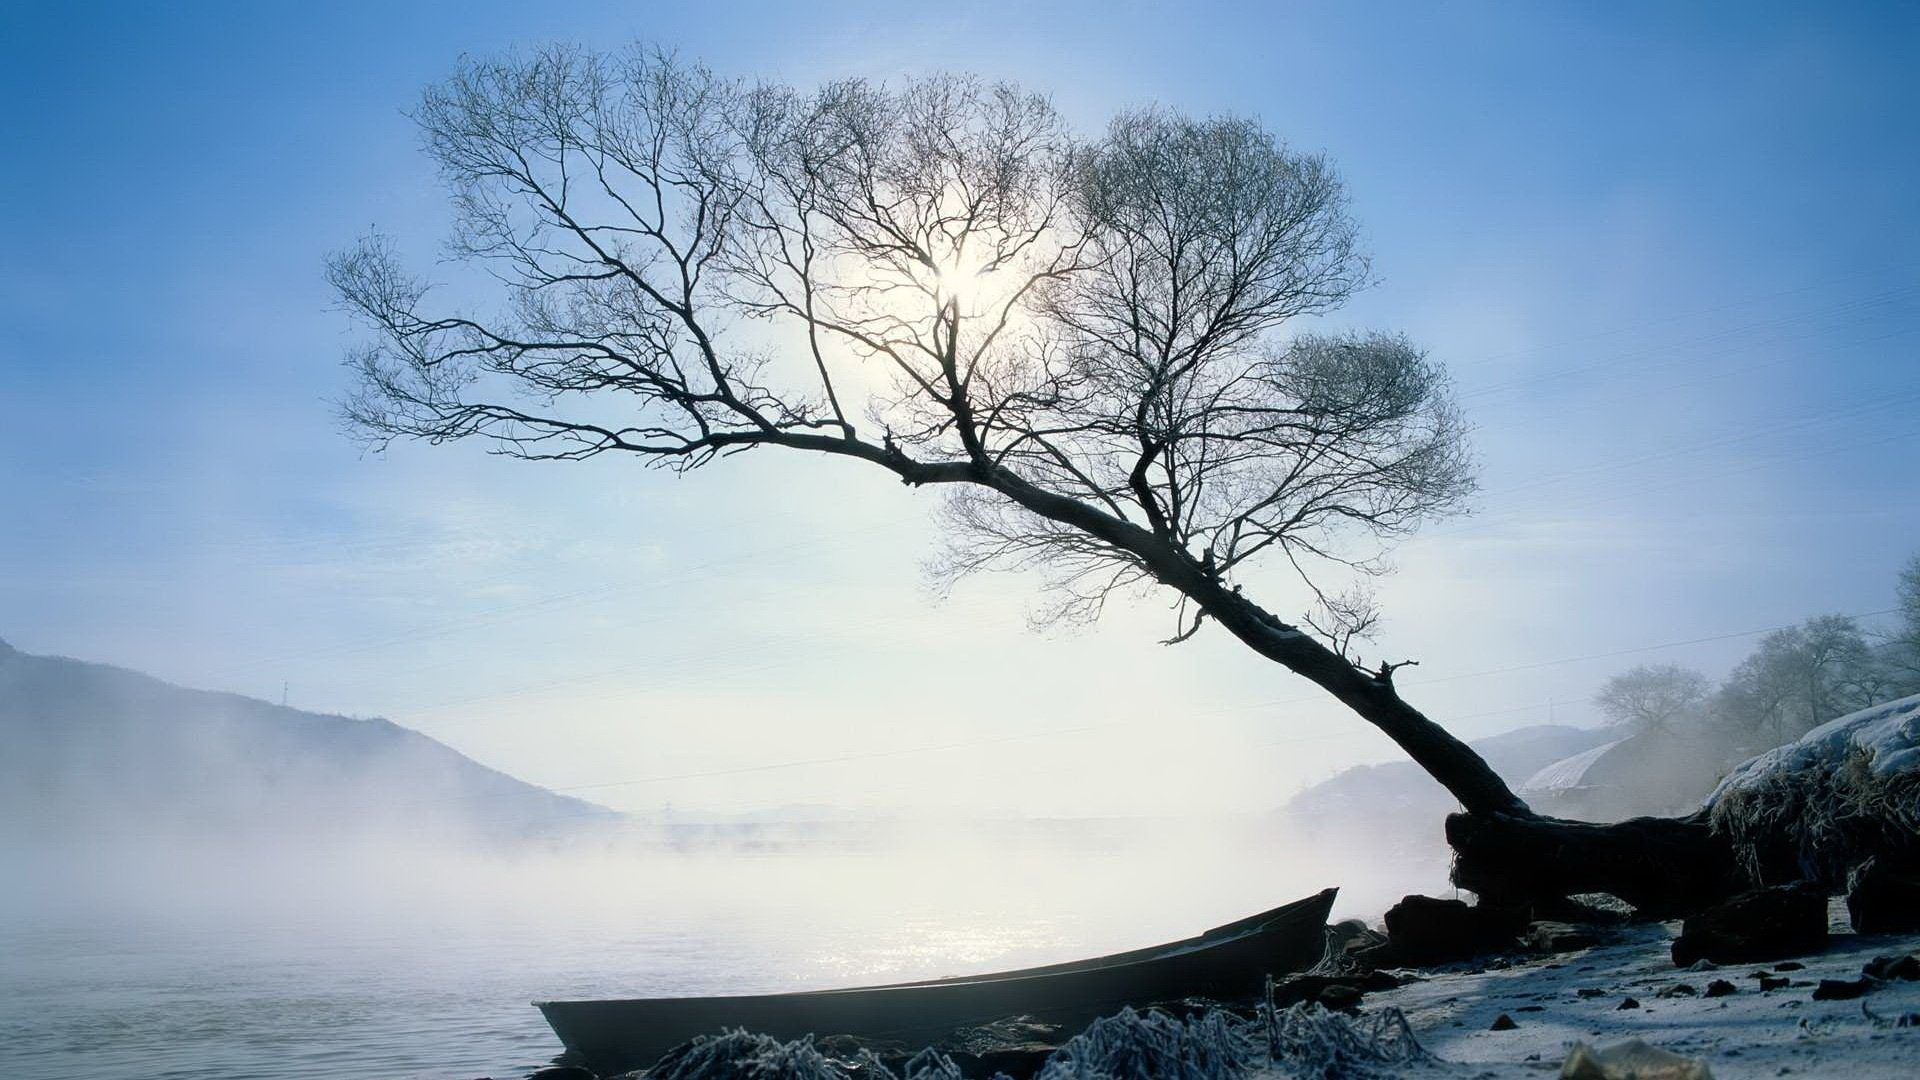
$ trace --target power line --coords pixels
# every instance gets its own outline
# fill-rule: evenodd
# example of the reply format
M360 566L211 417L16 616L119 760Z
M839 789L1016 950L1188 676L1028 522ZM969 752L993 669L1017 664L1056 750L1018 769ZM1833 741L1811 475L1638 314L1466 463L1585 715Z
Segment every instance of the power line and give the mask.
M1460 396L1469 399L1536 384L1631 365L1633 361L1659 357L1664 353L1686 350L1687 355L1677 360L1651 366L1656 369L1698 357L1698 347L1726 343L1755 332L1785 329L1812 322L1824 316L1848 316L1850 321L1859 321L1859 317L1885 309L1898 310L1898 303L1916 292L1917 286L1903 285L1871 296L1851 298L1822 308L1759 319L1746 323L1720 327L1691 337L1607 356L1603 359L1554 368L1463 391ZM1537 349L1521 350L1490 358L1495 359L1546 351L1559 346L1544 346ZM1628 326L1615 329L1608 334L1625 332L1637 327Z
M1920 263L1906 262L1883 267L1861 270L1769 293L1753 295L1719 304L1608 327L1556 341L1483 356L1483 360L1502 360L1552 350L1650 327L1669 324L1825 288L1864 277L1875 277L1920 268Z

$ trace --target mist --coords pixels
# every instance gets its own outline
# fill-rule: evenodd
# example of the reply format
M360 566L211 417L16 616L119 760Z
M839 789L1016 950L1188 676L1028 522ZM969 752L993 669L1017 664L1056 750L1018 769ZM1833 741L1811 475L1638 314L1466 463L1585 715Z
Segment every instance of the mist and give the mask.
M1830 718L1842 699L1822 691L1790 709L1759 692L1805 670L1749 664L1753 649L1824 611L1856 631L1862 701L1920 689L1878 676L1895 647L1920 680L1920 611L1895 619L1889 587L1914 557L1920 162L1910 12L1445 6L1245 5L517 4L470 0L454 19L435 6L10 5L0 16L13 167L0 176L0 404L0 1077L521 1076L561 1049L529 1001L833 988L1049 963L1171 941L1336 886L1334 917L1375 921L1406 894L1452 897L1446 815L1514 801L1566 819L1687 814L1732 764ZM484 158L496 117L446 124L462 64L524 63L555 42L613 56L637 38L727 79L797 91L742 96L687 139L677 196L599 198L581 164L558 162L562 197L637 254L607 273ZM812 209L739 197L787 168L723 133L828 131L829 112L792 124L820 85L863 86L896 118L847 130L909 132L893 94L944 71L1033 91L1022 140L909 138L901 153L967 146L957 177L996 177L1002 216L903 263ZM1135 334L1090 334L1074 311L1167 311L1167 332L1206 307L1183 290L1255 263L1204 257L1166 293L1066 252L1143 233L1101 215L1186 190L1199 235L1321 207L1319 237L1215 299L1270 298L1244 335L1199 332L1178 393ZM1226 184L1176 138L1088 198L1093 164L1183 116L1287 183ZM1615 676L1637 664L1683 667L1710 690L1682 716L1633 724L1595 704ZM1327 454L1292 357L1404 418ZM981 513L1034 484L1145 533ZM1420 769L1401 705L1472 748L1490 770ZM1009 543L995 573L952 576L964 539ZM680 287L679 316L610 287L634 275ZM477 351L436 329L451 315L508 332ZM1231 406L1154 433L1159 400ZM689 90L654 112L677 124L727 95ZM948 346L874 350L868 322ZM1283 215L1206 209L1293 190ZM951 194L937 152L916 191L935 208ZM796 156L831 191L839 152ZM644 365L602 364L610 328ZM691 277L666 234L714 259ZM597 447L596 430L677 432ZM964 473L975 517L939 498ZM652 201L662 231L619 224ZM562 424L529 440L524 409Z
M695 840L650 826L515 846L404 834L266 844L203 836L0 851L0 871L13 884L0 898L0 945L9 955L0 989L0 1067L10 1075L37 1076L82 1042L95 1078L246 1071L270 1054L276 1077L340 1076L340 1024L354 1025L352 1069L392 1076L440 1076L537 1068L558 1050L530 1000L788 991L993 971L1096 955L1178 939L1339 883L1341 914L1373 914L1418 883L1389 866L1336 865L1316 846L1291 844L1238 823L1199 820L1034 828L1031 823L895 823L839 836L772 830Z

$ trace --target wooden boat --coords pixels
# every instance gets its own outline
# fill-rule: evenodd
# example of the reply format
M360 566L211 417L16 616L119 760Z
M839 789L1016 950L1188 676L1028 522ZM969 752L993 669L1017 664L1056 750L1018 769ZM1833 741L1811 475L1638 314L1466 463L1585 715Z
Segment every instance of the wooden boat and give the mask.
M1018 1015L1073 1030L1122 1008L1199 997L1228 1001L1251 1001L1262 992L1266 977L1300 970L1317 962L1323 954L1326 922L1337 889L1327 891L1214 929L1182 941L1085 960L998 973L855 988L763 995L535 1002L563 1044L587 1066L604 1074L649 1067L670 1049L696 1036L738 1027L780 1039L839 1035L918 1048L964 1028Z

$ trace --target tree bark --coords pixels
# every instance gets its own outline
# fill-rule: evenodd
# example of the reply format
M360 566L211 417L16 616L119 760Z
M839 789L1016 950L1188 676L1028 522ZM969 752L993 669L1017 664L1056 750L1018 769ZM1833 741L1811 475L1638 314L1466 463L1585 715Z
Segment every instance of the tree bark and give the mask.
M1232 592L1204 606L1224 627L1257 652L1318 684L1394 741L1419 766L1446 788L1469 813L1532 818L1533 813L1476 751L1398 696L1390 677L1368 673L1306 633L1283 625L1251 602Z
M1617 896L1651 918L1668 918L1691 914L1738 892L1743 883L1730 845L1710 829L1703 810L1685 818L1636 818L1605 824L1569 821L1532 815L1453 814L1446 821L1446 836L1457 855L1451 879L1459 887L1502 902L1537 904L1580 893L1601 892Z

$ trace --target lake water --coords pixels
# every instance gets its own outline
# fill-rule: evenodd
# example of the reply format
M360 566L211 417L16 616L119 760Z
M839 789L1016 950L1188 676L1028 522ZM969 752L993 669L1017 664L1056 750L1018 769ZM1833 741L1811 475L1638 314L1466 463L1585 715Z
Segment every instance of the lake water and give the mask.
M561 1050L530 1001L537 999L772 991L983 971L1084 956L1181 937L1332 884L1323 871L1242 850L1190 845L1105 851L904 849L885 852L604 856L505 861L363 856L293 869L205 857L179 866L155 860L135 874L118 865L44 884L0 919L0 1077L98 1080L520 1077ZM1349 895L1348 911L1377 903Z

